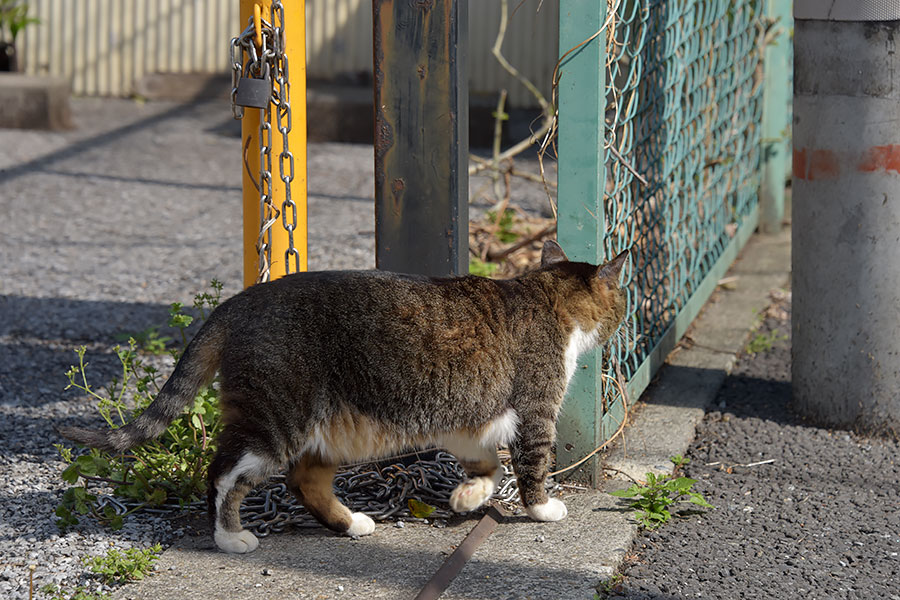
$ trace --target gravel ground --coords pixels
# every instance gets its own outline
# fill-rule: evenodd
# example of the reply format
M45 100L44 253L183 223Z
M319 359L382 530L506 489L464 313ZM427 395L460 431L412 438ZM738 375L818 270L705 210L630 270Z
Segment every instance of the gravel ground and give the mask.
M0 598L28 598L28 565L35 565L35 589L48 582L75 585L84 573L78 557L105 553L110 547L144 547L157 542L166 543L180 533L171 520L139 514L128 517L123 531L111 532L86 521L75 530L60 536L53 512L65 487L59 476L63 466L52 444L61 441L54 428L63 423L97 424L97 417L88 399L64 390L68 367L76 361L75 349L86 345L94 386L104 385L120 370L113 349L120 337L166 322L169 302L187 303L215 277L224 283L226 297L241 288L241 216L239 128L224 101L188 105L160 102L141 104L126 100L75 99L72 107L76 130L65 132L0 130L0 310L0 552ZM374 267L373 152L369 146L325 143L309 146L309 261L311 269ZM512 198L530 212L548 213L548 202L537 185L515 183ZM472 215L480 215L488 204L480 197L487 180L482 176L471 180ZM536 172L534 160L516 164Z
M822 429L809 425L791 412L790 359L790 293L779 298L769 310L759 333L777 339L769 350L742 356L697 431L697 436L687 456L692 460L684 474L699 480L696 486L717 509L679 520L639 537L629 559L606 597L633 600L663 600L687 598L736 598L900 599L900 470L898 442L860 437L848 431Z

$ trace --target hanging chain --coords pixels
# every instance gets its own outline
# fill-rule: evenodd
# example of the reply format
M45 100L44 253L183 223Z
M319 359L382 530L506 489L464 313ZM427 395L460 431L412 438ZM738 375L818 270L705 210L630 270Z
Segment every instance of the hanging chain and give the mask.
M274 79L277 86L273 102L276 108L277 127L282 137L282 150L279 156L279 174L284 184L285 196L281 210L282 224L288 235L288 244L285 254L285 273L300 272L300 254L294 245L294 232L298 223L297 207L291 196L291 186L295 173L294 157L289 148L289 135L292 129L292 117L290 99L290 85L288 60L284 47L285 42L284 23L284 10L280 0L276 0L272 6L273 21L281 25L275 29L276 55L281 59L275 63Z
M288 235L288 245L285 254L285 274L300 271L300 254L293 241L298 218L296 205L292 198L291 185L294 178L294 158L289 148L289 134L292 127L288 62L285 52L284 9L281 0L275 0L271 7L271 21L262 18L259 31L262 42L258 48L255 42L257 31L252 16L248 21L248 26L239 36L231 40L232 88L232 112L235 119L242 119L245 107L237 105L238 87L245 77L269 82L268 101L262 111L258 135L260 169L258 181L260 230L256 245L258 256L258 268L257 283L269 281L272 262L272 227L281 215L282 224ZM282 137L282 147L279 157L279 174L285 189L285 198L279 211L273 202L272 159L272 111L274 105L278 130ZM272 77L278 85L277 91L272 81Z
M272 179L272 158L271 154L272 144L271 103L264 108L258 132L260 169L259 176L259 191L260 229L256 247L259 257L257 283L269 281L270 277L272 238L272 226L277 220L278 212L272 200L273 196ZM265 63L265 76L269 75L270 64ZM263 48L266 39L264 35Z
M252 26L244 30L240 36L231 39L230 46L230 56L232 72L232 83L231 100L233 117L237 120L242 119L244 112L244 108L236 103L239 82L244 70L243 55L243 40L249 39L249 32Z

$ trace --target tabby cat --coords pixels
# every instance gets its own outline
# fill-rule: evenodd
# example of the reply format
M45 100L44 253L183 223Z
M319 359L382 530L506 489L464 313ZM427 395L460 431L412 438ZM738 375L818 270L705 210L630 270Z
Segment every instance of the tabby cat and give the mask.
M444 446L459 459L469 477L453 491L449 505L457 512L472 511L490 498L502 472L495 448L508 444L525 510L532 519L552 522L566 517L566 506L545 491L556 418L579 354L606 341L617 329L625 314L625 298L617 279L628 252L601 266L569 261L557 242L544 244L540 268L511 280L492 280L479 277L433 278L374 271L313 272L296 274L250 288L221 304L198 332L153 403L136 420L116 430L98 431L67 427L60 432L72 441L118 453L158 436L219 370L223 429L208 475L208 504L216 545L226 552L247 553L259 546L256 536L240 527L239 505L250 489L285 468L289 489L319 522L334 531L360 536L374 533L372 518L349 510L333 494L332 479L340 464L386 455L405 448L430 445Z

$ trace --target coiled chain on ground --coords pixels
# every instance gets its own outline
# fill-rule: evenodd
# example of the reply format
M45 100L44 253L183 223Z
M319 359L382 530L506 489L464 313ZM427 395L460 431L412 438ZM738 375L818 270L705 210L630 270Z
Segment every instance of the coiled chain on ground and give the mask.
M363 512L376 520L421 521L425 519L413 515L409 508L409 499L417 500L435 508L426 519L438 525L451 516L448 504L451 493L466 477L463 469L452 455L442 450L426 450L399 458L410 460L384 461L356 465L344 468L336 474L333 485L338 498L354 512ZM261 537L291 528L321 527L288 490L283 476L278 476L252 491L243 501L240 513L244 527ZM519 497L517 483L508 462L504 460L504 474L492 498L509 507L517 506ZM108 495L98 497L100 509L108 505L121 514L137 505ZM153 514L169 514L183 510L184 506L177 504L166 504L143 511ZM190 509L205 510L205 502L196 502L189 504Z

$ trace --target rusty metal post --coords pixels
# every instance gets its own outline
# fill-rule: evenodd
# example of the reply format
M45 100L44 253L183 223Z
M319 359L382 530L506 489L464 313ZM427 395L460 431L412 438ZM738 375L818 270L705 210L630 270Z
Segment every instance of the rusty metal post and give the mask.
M376 264L379 269L437 276L466 273L468 266L468 77L467 69L468 0L373 0L374 52Z

